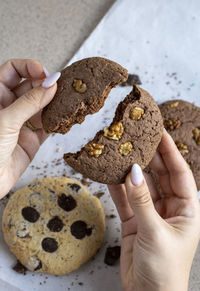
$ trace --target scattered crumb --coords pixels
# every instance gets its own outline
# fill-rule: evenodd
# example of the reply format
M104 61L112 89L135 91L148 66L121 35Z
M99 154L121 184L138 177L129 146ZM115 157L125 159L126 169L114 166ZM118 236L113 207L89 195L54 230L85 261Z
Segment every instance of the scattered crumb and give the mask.
M106 215L106 218L111 219L116 218L116 215L112 214L108 215Z
M143 84L142 83L139 76L135 74L130 74L129 73L128 78L125 82L121 83L120 87L121 86L133 86L134 84L139 85Z
M82 178L80 181L83 185L88 186L89 186L93 183L89 181L88 182L87 178Z
M56 151L56 152L60 153L62 149L61 147L58 147Z
M81 286L83 285L83 282L81 282L77 283Z
M71 175L75 175L76 174L75 170L71 168L70 171Z
M95 192L93 195L99 199L106 193L103 192Z

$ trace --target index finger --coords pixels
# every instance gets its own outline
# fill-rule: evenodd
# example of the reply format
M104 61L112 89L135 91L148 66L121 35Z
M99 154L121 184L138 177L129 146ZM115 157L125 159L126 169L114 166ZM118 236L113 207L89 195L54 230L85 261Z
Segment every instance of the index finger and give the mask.
M197 194L197 190L195 181L192 173L184 159L177 148L172 138L167 132L168 131L164 130L161 142L160 143L158 149L167 168L169 172L170 178L170 182L174 193L181 198L191 198L192 194L196 195Z
M44 70L42 66L38 61L29 59L12 59L14 60L10 60L3 64L0 68L0 80L4 85L10 89L14 88L18 85L22 78L40 79L45 78L46 74L45 76Z

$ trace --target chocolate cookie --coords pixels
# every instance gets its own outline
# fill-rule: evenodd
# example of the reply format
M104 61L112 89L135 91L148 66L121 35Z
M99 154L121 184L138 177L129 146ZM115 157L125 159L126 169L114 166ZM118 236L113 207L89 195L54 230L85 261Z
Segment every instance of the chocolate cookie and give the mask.
M58 275L66 274L78 268L92 257L100 247L103 239L105 224L104 214L99 199L89 194L82 184L67 178L55 178L54 177L35 180L29 185L15 192L9 201L4 211L2 225L5 240L11 251L17 258L28 270L42 272Z
M175 100L171 101L167 101L159 106L164 120L164 125L166 129L172 137L182 155L190 167L194 175L198 190L200 190L200 108L191 103L181 100Z
M98 57L92 57L94 58L89 58L78 61L66 68L61 72L61 76L57 83L58 86L56 94L52 101L45 107L42 113L42 121L45 131L49 133L54 132L58 132L63 134L69 131L74 124L83 122L87 114L92 114L100 110L111 89L122 82L124 82L128 77L127 70L122 67L118 64L107 59Z
M72 168L93 180L101 183L110 184L119 184L124 182L126 176L130 170L133 163L139 163L143 170L148 164L152 158L160 141L162 135L163 127L162 117L157 105L151 96L144 90L136 86L134 86L131 92L117 107L114 119L111 125L98 132L93 140L78 152L74 154L68 153L64 155L64 159Z

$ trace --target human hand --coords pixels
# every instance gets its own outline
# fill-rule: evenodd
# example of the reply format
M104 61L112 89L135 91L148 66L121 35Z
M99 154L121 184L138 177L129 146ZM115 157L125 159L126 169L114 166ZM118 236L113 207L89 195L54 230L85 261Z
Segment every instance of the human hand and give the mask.
M42 128L41 117L41 109L47 105L54 96L57 89L56 81L60 77L60 73L58 72L50 76L44 81L46 75L42 66L38 61L32 60L21 60L17 59L8 61L0 67L0 183L1 187L0 192L0 198L7 194L12 187L25 170L33 158L40 146L47 137L47 135ZM31 124L36 130L32 130L25 125L26 120L30 120Z
M121 256L120 260L122 283L125 291L130 291L134 290L141 291L179 291L183 291L187 290L188 286L189 275L193 259L198 243L200 235L200 209L196 185L191 171L176 147L172 139L165 130L157 152L149 166L158 174L160 183L164 196L160 197L158 191L149 176L142 173L141 169L138 165L134 165L131 172L126 179L125 185L108 185L110 193L118 211L122 224L122 237Z

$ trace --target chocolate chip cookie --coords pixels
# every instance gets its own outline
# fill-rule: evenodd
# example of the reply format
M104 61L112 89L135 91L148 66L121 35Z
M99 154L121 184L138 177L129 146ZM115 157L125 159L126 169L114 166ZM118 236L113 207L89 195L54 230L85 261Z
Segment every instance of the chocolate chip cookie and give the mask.
M124 182L126 176L130 170L133 163L139 163L143 170L148 164L152 158L161 139L163 128L163 123L161 114L157 105L149 93L135 85L130 93L117 107L114 119L111 125L98 132L92 141L91 141L78 152L74 154L68 153L64 155L64 159L72 168L93 180L101 183L110 184L119 184Z
M100 110L111 89L117 85L125 81L128 77L127 70L118 64L107 59L98 57L94 57L88 58L76 62L66 68L61 72L61 76L57 83L58 88L55 96L51 102L45 107L42 113L42 121L45 131L49 133L54 132L62 133L63 134L69 131L74 124L83 122L87 114L92 114Z
M171 101L167 101L159 106L164 121L164 125L166 129L172 137L176 144L180 152L188 164L192 171L194 175L198 190L200 190L200 108L191 103L181 100L175 100Z
M103 239L105 224L104 214L99 199L91 195L79 182L66 178L57 178L51 177L33 181L31 184L15 192L9 201L4 211L2 225L4 237L12 253L14 253L19 261L29 270L58 275L66 274L78 268L92 257L100 247Z

